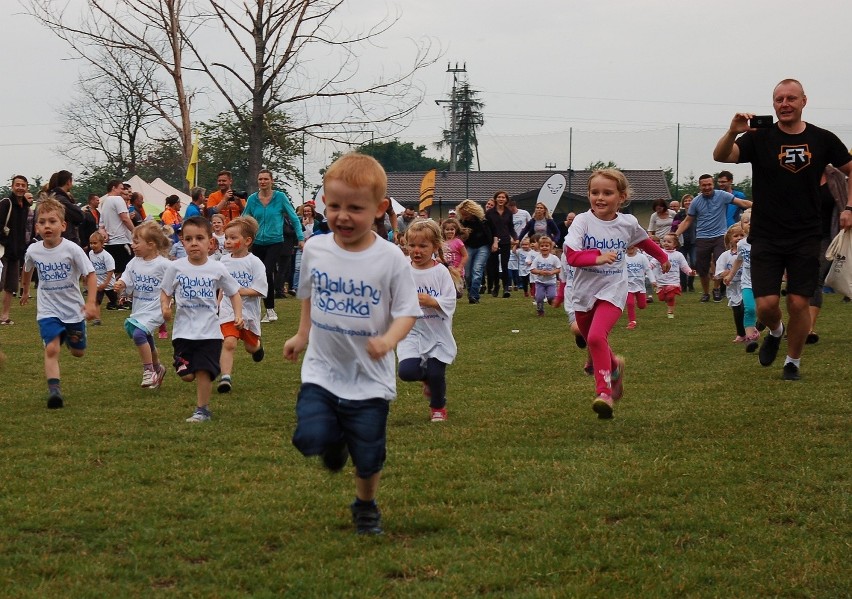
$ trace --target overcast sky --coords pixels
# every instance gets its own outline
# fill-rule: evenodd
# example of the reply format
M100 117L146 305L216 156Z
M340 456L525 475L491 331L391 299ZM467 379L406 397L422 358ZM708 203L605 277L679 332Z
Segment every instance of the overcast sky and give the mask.
M711 157L712 149L737 110L771 114L771 90L780 79L793 76L803 82L809 101L804 113L807 121L832 129L848 145L852 145L852 81L849 75L852 3L836 0L804 2L800 0L687 2L680 0L613 1L402 0L385 3L375 0L351 0L352 23L375 21L391 9L402 16L361 69L368 74L382 66L392 68L412 55L412 39L427 35L444 53L437 63L417 76L427 95L401 140L429 146L439 138L447 116L434 100L448 97L453 81L446 64L466 64L468 80L484 102L485 123L479 133L481 170L535 170L554 163L558 169L581 169L595 160L612 160L625 169L676 167L678 126L680 122L679 177L723 169ZM48 176L60 168L78 169L57 153L59 125L56 110L78 76L80 64L67 60L68 48L21 10L16 0L1 0L0 29L5 48L0 57L5 88L0 100L0 158L5 178L14 173ZM313 144L305 174L313 183L335 148L328 144ZM736 178L749 174L749 166L734 166ZM369 141L369 134L353 134L353 144Z

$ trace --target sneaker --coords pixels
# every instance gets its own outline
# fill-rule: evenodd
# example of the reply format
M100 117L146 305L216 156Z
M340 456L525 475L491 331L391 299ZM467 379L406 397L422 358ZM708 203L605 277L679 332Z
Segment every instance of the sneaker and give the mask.
M539 317L543 317L544 315L544 310L542 309L537 309L537 316Z
M704 295L703 293L700 299L700 302L704 303L709 302L710 298L710 295L705 293Z
M158 338L161 339L168 339L168 331L165 329L163 329L158 332Z
M783 330L781 337L775 337L770 334L766 335L760 348L759 353L759 361L762 366L768 366L772 364L776 358L783 335Z
M469 304L480 304L479 299L469 298L468 297Z
M268 314L264 314L261 319L260 322L263 323L269 323L270 321L267 315Z
M232 390L232 385L230 377L222 377L217 387L217 392L221 394L228 393Z
M580 349L584 349L587 347L587 343L585 339L582 335L575 335L574 337L576 346Z
M384 534L381 525L381 513L377 505L371 505L359 506L355 503L350 505L352 517L358 535L379 535Z
M190 417L186 419L186 422L191 423L206 422L211 420L211 414L208 408L197 407L194 412Z
M629 330L635 330L637 323L636 321L629 321L627 328Z
M188 373L189 367L189 362L182 358L176 357L175 362L176 374L179 376L183 376Z
M143 373L142 380L140 386L144 388L148 388L152 386L155 382L156 374L154 370L149 370L145 369Z
M430 418L431 422L443 422L447 420L447 412L446 408L437 409L431 408L431 416Z
M760 337L760 333L755 331L755 334L751 336L747 335L744 339L746 353L753 353L757 350L758 346L758 340Z
M819 335L812 331L807 334L805 343L808 344L814 344L818 343L819 339Z
M165 365L159 364L155 369L155 376L153 384L148 388L152 389L156 389L160 387L167 371Z
M783 380L794 381L800 380L801 377L799 372L799 368L794 364L789 362L784 365L782 375Z
M119 306L116 304L107 304L106 309L109 311L115 311L119 310Z
M756 321L755 327L758 332L763 332L761 331L765 330L766 326L765 324L758 320L759 321Z
M598 414L598 419L611 419L613 416L613 399L609 396L605 394L600 394L594 401L592 407L593 411Z
M667 312L667 318L672 319L676 318L675 317L673 312Z
M502 296L505 300L505 298L509 298L511 297L511 293L508 291L504 291L503 295Z
M491 292L492 297L497 298L499 294L499 290L496 289L492 291Z
M59 409L63 408L64 404L63 398L60 392L52 392L49 396L47 402L47 409Z
M261 345L259 349L250 355L252 355L253 362L258 362L262 361L265 355L265 352L263 346Z
M722 299L721 290L719 289L713 289L712 294L714 303L718 303L722 301Z
M586 362L583 367L584 372L585 374L590 376L594 374L594 370L593 365L591 362Z
M338 472L344 468L349 458L349 452L346 440L328 446L321 456L323 466L331 472Z
M620 356L616 356L615 359L618 366L611 374L612 399L616 401L620 400L623 395L623 384L626 364L624 358Z
M91 321L91 324L94 326L101 326L102 324L101 320L99 319L95 319Z
M268 322L273 322L278 320L278 316L274 309L267 309L266 312L266 317L268 320Z

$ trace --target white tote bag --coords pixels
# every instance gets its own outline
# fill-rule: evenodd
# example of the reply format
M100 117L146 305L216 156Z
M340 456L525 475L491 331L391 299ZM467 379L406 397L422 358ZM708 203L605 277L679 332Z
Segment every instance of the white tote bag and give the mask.
M836 292L852 298L852 230L842 230L833 240L826 252L826 259L832 261L825 283Z

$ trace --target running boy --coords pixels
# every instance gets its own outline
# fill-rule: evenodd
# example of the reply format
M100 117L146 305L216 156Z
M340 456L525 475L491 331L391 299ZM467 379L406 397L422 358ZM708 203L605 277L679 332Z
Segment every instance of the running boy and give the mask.
M182 238L187 257L172 262L166 270L161 286L160 302L164 320L169 321L172 316L171 301L175 300L176 310L173 332L174 364L177 375L187 382L195 381L197 386L197 406L194 412L186 421L192 423L210 421L209 401L212 389L212 382L219 374L223 335L220 328L217 313L217 294L220 289L231 301L234 313L234 326L239 329L243 328L242 303L239 293L240 285L220 262L208 258L212 229L210 223L204 217L196 216L183 221Z
M33 269L38 268L39 285L37 295L37 321L44 346L44 367L49 393L47 404L48 409L58 409L64 406L60 382L59 352L63 343L67 344L73 356L83 357L86 347L86 319L94 319L96 312L97 280L91 263L79 245L60 236L66 227L64 206L50 197L39 204L36 216L36 230L43 240L32 244L27 250L24 261L23 290L19 304L24 305L28 302ZM79 286L80 277L85 277L88 296L85 305Z
M382 242L371 228L375 219L383 216L387 208L385 172L374 158L351 152L334 162L324 174L326 216L332 235L313 236L304 248L298 297L302 300L299 331L284 344L284 358L294 362L307 346L301 372L302 384L296 405L297 423L292 444L305 456L321 455L324 466L333 472L343 469L350 454L356 470L356 497L350 508L358 534L382 534L381 515L375 500L386 451L386 425L390 402L396 395L394 347L409 333L421 311L408 261L395 245Z
M230 392L232 385L231 376L233 368L234 354L239 340L243 341L246 351L250 353L255 362L259 362L265 357L260 337L261 333L260 325L261 317L260 300L267 295L268 285L264 263L257 257L249 252L258 230L258 223L254 218L247 216L234 218L224 229L225 245L226 252L222 255L221 262L232 276L240 285L239 293L243 300L244 325L240 330L235 326L233 306L227 297L223 297L219 307L219 321L224 340L220 360L222 374L216 390L220 393Z

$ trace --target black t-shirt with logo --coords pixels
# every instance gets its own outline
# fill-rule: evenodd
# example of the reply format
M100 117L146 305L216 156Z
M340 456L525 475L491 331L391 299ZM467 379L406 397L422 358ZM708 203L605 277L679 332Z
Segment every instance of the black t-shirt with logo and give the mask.
M852 156L837 136L829 131L807 123L803 133L793 135L782 132L777 126L745 133L735 141L740 151L739 162L751 162L753 169L753 201L750 238L779 240L792 242L820 236L821 212L819 189L820 180L827 163L840 167L852 160Z

